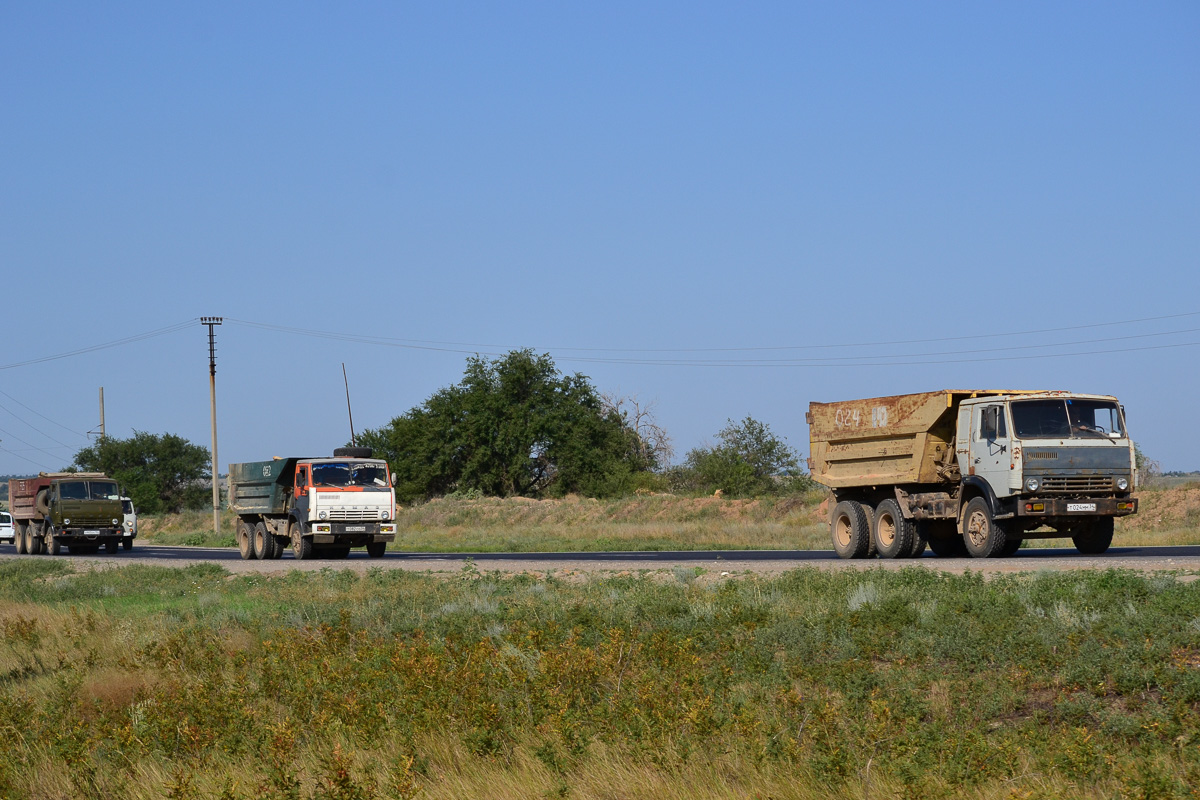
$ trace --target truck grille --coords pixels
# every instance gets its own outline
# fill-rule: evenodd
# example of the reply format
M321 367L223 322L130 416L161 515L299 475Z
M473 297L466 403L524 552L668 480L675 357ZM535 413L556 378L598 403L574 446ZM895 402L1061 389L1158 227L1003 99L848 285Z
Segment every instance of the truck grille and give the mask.
M375 520L379 519L379 512L375 509L343 509L331 509L328 514L328 519L339 521L364 520Z
M1042 479L1042 491L1047 492L1110 492L1113 488L1113 480L1112 476L1080 475L1078 476L1048 476Z

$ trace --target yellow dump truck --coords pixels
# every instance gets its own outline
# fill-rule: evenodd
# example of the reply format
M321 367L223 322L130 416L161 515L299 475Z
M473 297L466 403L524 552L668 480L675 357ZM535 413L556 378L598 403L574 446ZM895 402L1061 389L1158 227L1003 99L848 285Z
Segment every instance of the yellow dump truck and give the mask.
M1080 552L1095 555L1107 551L1114 534L1114 517L1137 513L1134 445L1126 430L1123 409L1115 397L1055 391L941 391L830 403L811 403L807 416L810 432L809 470L815 480L831 489L837 502L830 519L834 550L843 558L909 558L921 555L927 546L937 555L987 557L1013 555L1025 539L1070 537Z

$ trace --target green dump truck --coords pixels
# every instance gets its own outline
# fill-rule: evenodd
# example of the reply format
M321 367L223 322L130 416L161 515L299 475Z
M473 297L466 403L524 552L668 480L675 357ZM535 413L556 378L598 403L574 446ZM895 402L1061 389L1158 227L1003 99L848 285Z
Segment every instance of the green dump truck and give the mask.
M1106 552L1114 536L1114 518L1137 512L1134 445L1126 430L1123 409L1115 397L1054 391L944 391L830 403L811 403L807 417L810 428L810 471L815 480L831 489L836 501L831 517L832 546L842 558L905 558L918 556L928 547L937 555L987 557L1013 555L1025 539L1069 537L1081 553L1096 554Z
M124 540L126 549L132 548L132 538L123 538L121 495L116 481L101 473L43 473L36 477L9 479L10 506L14 523L16 552L23 554L60 553L64 547L71 553L97 552L102 545L110 553L116 553Z
M289 545L297 559L309 559L317 556L344 557L355 547L365 547L371 558L383 557L388 542L396 540L395 497L387 462L373 458L370 448L338 448L332 458L277 458L267 461L229 464L229 505L238 516L237 539L243 559L278 559Z

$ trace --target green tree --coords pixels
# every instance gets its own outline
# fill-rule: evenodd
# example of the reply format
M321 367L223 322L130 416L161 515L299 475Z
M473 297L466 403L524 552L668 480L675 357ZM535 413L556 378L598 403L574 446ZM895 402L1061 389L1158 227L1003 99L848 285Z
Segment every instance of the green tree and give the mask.
M127 492L140 513L176 513L186 508L195 509L204 507L211 496L211 475L209 450L172 434L153 434L135 430L133 437L126 439L103 437L94 444L81 450L75 455L73 465L83 471L103 472L117 480Z
M491 496L554 496L574 492L595 496L629 491L636 475L654 466L643 456L645 449L619 412L605 406L585 375L561 375L549 355L521 349L492 360L476 356L469 359L461 383L437 391L428 400L379 429L365 431L358 441L388 460L397 477L397 496L407 501L474 489Z
M694 449L689 452L682 467L675 472L676 482L683 488L708 492L719 489L724 494L735 496L771 494L812 487L811 478L799 468L799 454L773 433L766 424L747 416L741 423L730 421L717 435L718 444Z

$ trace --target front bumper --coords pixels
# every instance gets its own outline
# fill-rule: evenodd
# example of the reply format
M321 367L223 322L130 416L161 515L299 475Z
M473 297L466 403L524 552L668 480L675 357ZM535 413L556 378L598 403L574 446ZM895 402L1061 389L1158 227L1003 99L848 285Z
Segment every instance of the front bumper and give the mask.
M343 543L358 546L373 542L394 542L396 537L396 523L345 522L323 523L313 524L313 543L321 544Z
M1138 499L1133 497L1123 498L1074 498L1052 497L1022 497L1017 500L1017 517L1078 517L1127 516L1137 513Z

